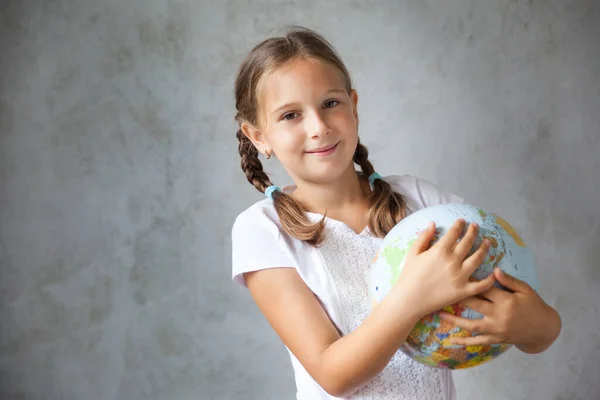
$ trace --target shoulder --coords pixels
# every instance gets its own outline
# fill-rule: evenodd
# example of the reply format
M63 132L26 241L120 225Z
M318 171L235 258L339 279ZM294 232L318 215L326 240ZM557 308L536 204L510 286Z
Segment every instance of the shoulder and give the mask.
M266 231L270 231L273 233L281 229L281 224L277 213L271 200L267 199L263 199L253 204L238 214L234 221L232 229L233 234L242 232L247 233Z
M462 203L464 199L440 186L433 183L425 179L412 175L404 174L406 175L390 175L382 178L391 185L394 191L404 196L408 207L411 212L431 206L447 203Z
M232 276L235 282L246 286L244 273L278 267L288 267L297 268L297 245L283 230L275 209L271 200L265 199L254 204L241 212L234 221L231 233L232 259Z

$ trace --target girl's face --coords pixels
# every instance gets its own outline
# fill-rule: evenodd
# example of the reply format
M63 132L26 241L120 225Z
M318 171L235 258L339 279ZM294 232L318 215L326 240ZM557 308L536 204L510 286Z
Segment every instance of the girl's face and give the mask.
M342 72L332 65L315 60L297 59L265 76L259 89L259 104L258 127L252 127L246 124L242 124L242 130L252 141L262 154L271 153L277 156L292 179L316 183L324 183L335 179L354 166L352 160L358 141L357 95L355 91L347 93Z

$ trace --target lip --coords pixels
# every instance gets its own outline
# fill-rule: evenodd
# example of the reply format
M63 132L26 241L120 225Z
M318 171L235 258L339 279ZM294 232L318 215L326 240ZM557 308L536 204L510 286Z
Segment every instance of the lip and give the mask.
M338 141L337 143L330 145L321 147L310 151L306 151L306 153L311 154L322 154L327 153L334 149L339 143Z

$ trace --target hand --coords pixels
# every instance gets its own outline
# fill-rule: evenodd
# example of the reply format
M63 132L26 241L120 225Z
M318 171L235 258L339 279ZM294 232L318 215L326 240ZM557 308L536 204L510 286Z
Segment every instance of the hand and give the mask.
M458 241L464 229L465 221L461 219L456 222L440 240L429 248L432 239L435 233L435 224L431 222L426 230L421 233L409 251L402 271L395 289L414 307L413 311L418 314L418 319L431 312L437 311L448 305L490 289L495 281L493 275L481 281L474 281L470 279L474 271L480 266L488 252L490 244L487 238L472 255L466 258L475 242L479 228L476 224L471 224L462 239Z
M556 311L546 304L538 294L525 282L515 278L503 272L500 268L496 268L490 276L494 276L508 291L494 287L480 294L482 298L470 297L459 302L460 306L470 308L483 314L483 318L474 320L458 316L445 312L440 312L440 318L470 332L477 332L478 336L449 339L452 344L471 346L485 345L503 343L514 344L523 351L529 353L536 353L545 350L556 338L560 330L560 319Z

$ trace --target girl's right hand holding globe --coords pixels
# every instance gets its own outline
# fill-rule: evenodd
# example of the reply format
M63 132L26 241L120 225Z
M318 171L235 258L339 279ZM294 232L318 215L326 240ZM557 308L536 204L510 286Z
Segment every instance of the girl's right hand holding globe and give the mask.
M468 256L476 240L479 228L476 224L470 224L465 235L461 238L466 222L460 218L440 239L437 243L430 247L431 242L436 232L436 228L433 222L422 232L410 249L398 281L392 290L396 292L407 304L412 304L411 313L413 317L419 318L453 304L465 298L476 295L491 288L495 282L494 273L480 281L472 281L471 276L482 263L487 255L490 245L488 239L484 240L476 251Z

